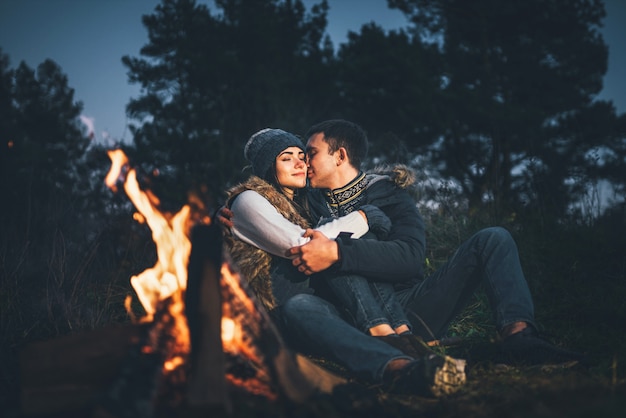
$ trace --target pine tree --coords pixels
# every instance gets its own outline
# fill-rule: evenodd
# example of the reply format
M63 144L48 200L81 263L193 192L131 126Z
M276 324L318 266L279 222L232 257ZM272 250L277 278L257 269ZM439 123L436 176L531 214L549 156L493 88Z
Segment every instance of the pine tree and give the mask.
M552 219L564 216L573 202L580 197L570 184L581 172L590 177L599 173L587 156L595 150L606 149L621 152L609 135L616 137L617 117L613 107L594 100L602 88L602 78L606 71L608 50L598 30L606 13L601 1L533 0L525 1L483 0L468 2L461 0L390 0L390 5L403 11L411 21L414 36L425 36L441 48L445 65L442 73L441 110L444 117L439 134L442 143L435 149L439 162L445 165L444 175L456 179L474 208L488 205L496 216L503 216L512 211L531 210Z
M136 149L132 156L147 174L158 170L161 175L150 180L165 200L177 205L185 201L187 192L205 186L211 196L220 196L227 186L240 177L243 165L243 147L248 138L258 130L269 126L301 132L311 123L312 115L332 96L322 94L332 88L310 83L325 76L324 64L330 54L319 47L326 22L325 17L327 6L317 8L310 14L306 14L301 1L275 1L231 0L217 1L216 6L223 12L216 14L192 0L164 0L151 15L144 16L143 22L148 31L149 43L141 49L142 58L123 57L124 65L129 68L130 82L141 83L142 95L128 104L128 113L137 122L132 129Z

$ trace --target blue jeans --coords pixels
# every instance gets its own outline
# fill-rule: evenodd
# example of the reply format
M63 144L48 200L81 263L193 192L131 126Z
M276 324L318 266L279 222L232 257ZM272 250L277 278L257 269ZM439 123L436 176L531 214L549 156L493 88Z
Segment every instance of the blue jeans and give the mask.
M292 297L280 309L279 316L283 335L289 346L299 351L328 358L347 368L350 372L361 378L376 382L381 382L384 371L390 361L401 358L411 359L397 349L371 336L365 334L344 320L333 304L314 295L308 294L300 294Z
M326 282L341 306L345 308L357 328L366 333L372 328L378 325L389 324L394 330L402 325L411 326L396 295L392 283L372 282L361 276L350 275L319 278Z
M447 262L433 274L414 287L398 291L397 295L413 325L413 333L421 336L426 340L436 339L444 335L451 321L463 310L478 287L483 284L492 311L497 331L514 322L523 321L535 326L533 301L521 267L517 247L509 232L500 226L481 230L464 242Z

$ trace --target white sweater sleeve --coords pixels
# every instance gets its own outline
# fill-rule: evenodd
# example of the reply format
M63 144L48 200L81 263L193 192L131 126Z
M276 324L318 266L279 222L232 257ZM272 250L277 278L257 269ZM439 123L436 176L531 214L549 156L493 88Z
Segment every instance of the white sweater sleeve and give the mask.
M233 213L233 226L232 231L235 237L272 254L282 257L287 257L286 253L289 248L307 243L309 239L301 237L306 230L292 223L282 216L271 203L255 191L247 190L237 196L230 208ZM329 238L334 239L342 232L352 233L354 238L359 238L369 230L366 219L358 211L350 214L327 223L317 229Z

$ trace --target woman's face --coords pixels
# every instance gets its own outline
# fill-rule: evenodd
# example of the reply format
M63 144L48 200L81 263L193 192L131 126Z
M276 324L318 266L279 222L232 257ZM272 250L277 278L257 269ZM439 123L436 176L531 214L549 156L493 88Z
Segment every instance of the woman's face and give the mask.
M292 195L294 190L304 188L307 180L307 167L305 161L305 153L300 147L289 147L281 152L276 159L276 174L279 185L288 193Z

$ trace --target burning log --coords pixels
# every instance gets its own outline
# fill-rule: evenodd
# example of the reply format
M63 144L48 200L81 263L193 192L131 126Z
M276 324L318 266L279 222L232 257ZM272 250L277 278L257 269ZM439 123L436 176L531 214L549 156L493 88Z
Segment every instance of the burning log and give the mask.
M225 376L225 359L221 337L222 306L220 276L221 256L221 234L215 228L198 226L194 229L192 237L192 251L189 258L187 291L185 298L185 309L190 335L191 350L190 359L190 372L187 395L190 409L206 410L215 408L228 412L232 412Z
M95 400L92 415L96 417L108 417L149 418L157 416L156 412L158 408L163 409L180 404L180 397L174 385L176 375L172 373L164 373L164 363L167 370L167 359L172 358L176 350L175 330L177 326L177 318L171 314L171 307L177 304L175 296L165 300L161 303L153 322L149 323L144 334L138 343L134 345L125 357L114 380L106 385ZM160 394L164 394L164 398L159 398Z

